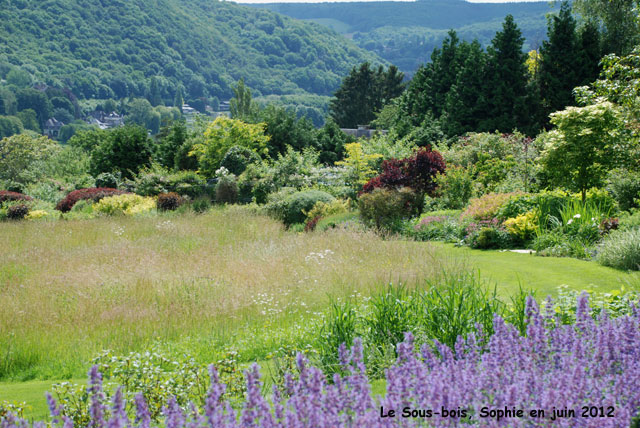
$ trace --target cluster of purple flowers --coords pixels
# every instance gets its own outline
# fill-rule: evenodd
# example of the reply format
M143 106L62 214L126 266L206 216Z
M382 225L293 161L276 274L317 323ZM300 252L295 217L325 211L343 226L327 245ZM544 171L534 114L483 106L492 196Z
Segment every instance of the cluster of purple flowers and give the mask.
M418 230L423 227L427 226L432 223L437 222L442 222L446 220L448 218L445 216L427 216L423 218L422 218L419 224L415 226L415 229Z
M487 220L481 220L474 222L469 223L465 229L466 236L473 233L478 231L483 228L491 228L504 230L504 227L501 226L501 221L494 217L494 218Z
M575 325L563 325L547 310L543 316L532 298L526 306L529 323L525 337L497 316L494 320L494 334L488 338L480 331L464 340L460 338L453 350L437 342L416 352L412 334L407 333L404 342L398 345L398 361L387 373L387 392L384 398L373 398L363 362L362 344L357 340L349 353L344 346L340 350L340 359L348 374L345 378L336 375L330 384L321 371L308 365L302 356L298 356L299 379L286 378L284 395L275 389L270 401L262 394L257 364L247 371L247 395L242 409L237 411L222 399L225 387L219 383L215 368L211 368L212 385L203 408L184 412L174 400L166 407L164 425L171 428L186 427L314 427L407 427L418 426L449 427L466 425L488 427L629 427L640 408L640 310L633 308L632 315L611 319L602 313L597 322L592 318L586 294L578 299ZM90 427L149 427L152 423L142 395L136 399L137 415L133 421L127 416L121 393L116 393L111 409L103 404L101 376L95 366L90 370L92 399ZM61 416L61 409L49 398L54 426L72 427L70 420ZM26 427L27 423L12 416L0 423L1 428Z

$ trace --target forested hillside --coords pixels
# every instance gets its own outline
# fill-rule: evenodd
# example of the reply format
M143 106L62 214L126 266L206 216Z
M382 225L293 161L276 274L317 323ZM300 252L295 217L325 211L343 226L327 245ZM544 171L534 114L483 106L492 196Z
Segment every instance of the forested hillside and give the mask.
M546 34L546 21L545 14L552 10L547 2L519 3L470 3L459 0L423 0L414 2L372 2L305 4L299 3L279 3L255 5L299 19L313 21L322 24L350 37L361 47L374 52L407 73L412 73L423 63L428 61L432 50L441 44L449 29L455 29L462 40L472 41L477 38L483 46L487 46L500 27L504 17L509 14L513 15L525 38L524 49L533 49L539 47Z
M316 24L300 22L268 11L212 0L0 0L0 78L24 86L41 82L53 87L68 88L79 98L117 99L148 94L153 80L165 104L172 105L177 89L182 89L185 100L204 97L224 99L232 96L231 86L242 77L256 95L281 94L332 94L351 67L365 61L379 62L374 54L368 53L326 28Z

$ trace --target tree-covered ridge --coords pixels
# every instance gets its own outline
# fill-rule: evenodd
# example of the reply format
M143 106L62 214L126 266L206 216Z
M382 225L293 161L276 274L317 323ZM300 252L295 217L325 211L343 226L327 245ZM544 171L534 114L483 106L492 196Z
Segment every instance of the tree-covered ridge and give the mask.
M430 53L441 44L449 29L455 29L462 39L470 41L476 39L484 46L489 46L496 31L500 30L504 17L509 14L513 15L523 33L526 49L536 49L545 37L546 22L545 15L551 10L548 2L510 3L471 3L464 1L426 0L414 2L383 2L327 3L316 4L278 3L256 6L269 9L295 18L313 21L329 26L344 34L348 34L361 47L371 51L410 74L418 68L420 64L428 61Z
M204 97L228 98L232 96L231 85L242 77L257 95L307 93L330 95L339 85L342 77L351 67L364 61L380 62L374 55L365 52L330 30L315 24L301 22L264 10L249 8L226 2L203 0L114 0L97 2L86 0L0 0L0 78L5 79L10 71L17 68L31 83L42 82L50 86L70 88L79 98L118 98L148 95L154 76L161 98L171 106L179 87L185 99Z

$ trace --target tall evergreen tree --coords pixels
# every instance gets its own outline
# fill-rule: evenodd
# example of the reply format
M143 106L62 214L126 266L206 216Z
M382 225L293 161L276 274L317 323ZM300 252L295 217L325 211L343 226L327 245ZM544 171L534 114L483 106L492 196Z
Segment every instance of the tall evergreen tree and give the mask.
M160 90L157 78L155 76L151 78L151 80L149 89L149 93L148 100L154 108L162 103L162 99Z
M233 118L243 120L251 120L257 113L258 108L252 99L251 92L245 85L243 77L238 82L236 87L233 89L235 97L230 100L230 113Z
M182 113L182 107L184 103L183 93L182 91L182 87L178 87L175 94L174 99L174 104L173 102L174 107L177 107Z
M477 129L478 125L484 118L484 112L482 107L485 103L482 97L482 90L485 77L484 74L486 66L487 57L479 42L476 40L471 43L462 43L460 51L464 60L454 83L447 94L443 115L441 119L443 130L448 136L460 135Z
M529 111L527 104L527 71L526 62L527 56L522 50L524 39L521 32L515 23L512 15L508 15L505 19L502 31L498 32L487 50L488 54L487 75L484 93L488 118L480 124L480 130L491 131L511 132L515 129L523 129L530 126Z
M353 128L359 125L369 124L376 117L376 113L380 111L385 103L401 94L404 88L402 83L403 75L396 67L392 66L385 72L382 66L376 70L372 69L369 63L365 62L358 68L354 67L349 74L343 81L341 86L336 92L330 103L330 114L334 121L342 128Z
M600 68L599 63L602 57L601 36L597 25L590 21L581 27L578 33L579 54L580 54L578 66L577 78L578 84L575 86L582 86L587 85L595 81L598 77L600 73Z
M540 68L538 76L540 93L545 118L552 112L562 110L567 106L575 105L572 90L580 83L578 77L580 57L580 52L576 34L576 23L571 13L571 7L568 1L564 1L561 6L559 14L551 18L548 24L548 40L544 41L540 50Z

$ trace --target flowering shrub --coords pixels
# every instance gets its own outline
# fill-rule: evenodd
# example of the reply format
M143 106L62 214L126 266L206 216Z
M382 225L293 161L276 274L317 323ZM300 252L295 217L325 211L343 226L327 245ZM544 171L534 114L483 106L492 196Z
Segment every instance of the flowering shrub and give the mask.
M16 192L1 190L0 193L0 205L5 202L14 201L30 201L34 198L29 197L31 196L26 195Z
M81 189L70 192L65 198L58 202L55 209L64 213L69 212L78 201L83 200L90 200L94 202L98 202L105 197L125 194L126 192L121 190L109 188L84 188L86 189Z
M525 337L497 315L493 321L494 333L486 338L482 331L470 334L466 341L459 339L453 350L437 341L415 352L413 335L407 332L404 342L398 345L396 364L386 371L387 388L384 398L373 397L366 373L360 340L356 340L350 352L342 345L338 356L345 375L335 375L332 384L300 354L297 358L298 377L288 376L284 383L285 395L276 387L270 400L263 395L258 366L254 364L246 373L247 391L242 409L237 411L224 399L225 386L220 384L217 369L210 367L211 385L201 411L191 405L186 411L172 398L163 411L165 417L163 425L170 428L191 427L247 428L252 427L312 427L316 428L363 427L378 428L422 425L426 423L439 427L455 427L465 424L483 427L505 426L516 427L628 427L640 412L640 317L640 310L613 320L604 315L596 321L592 318L587 296L582 294L577 303L575 325L563 325L549 313L541 314L534 300L530 298L526 305L528 324ZM151 415L143 394L135 397L136 423L128 417L123 390L116 391L111 408L107 405L98 366L90 370L89 395L89 426L150 426ZM49 396L52 426L74 426L61 407ZM3 428L28 426L28 422L9 414L0 424ZM505 415L504 408L524 410L522 416ZM529 410L542 410L533 416ZM504 412L498 417L498 408Z
M447 215L438 215L434 216L427 216L420 219L418 223L414 225L412 230L409 230L409 235L415 239L420 240L440 240L450 242L456 242L463 238L463 226L457 221L455 217Z
M126 215L131 216L148 212L156 208L156 203L154 199L149 197L144 197L134 194L121 194L123 195L118 195L106 197L93 205L93 212L109 215Z

